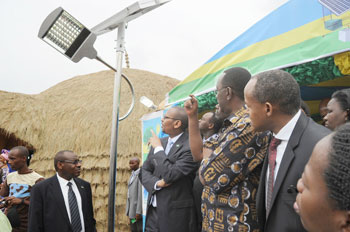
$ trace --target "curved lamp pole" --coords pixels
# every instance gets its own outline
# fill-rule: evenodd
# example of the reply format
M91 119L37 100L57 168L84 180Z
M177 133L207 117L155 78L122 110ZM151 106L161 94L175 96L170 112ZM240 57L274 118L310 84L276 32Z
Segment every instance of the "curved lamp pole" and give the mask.
M75 62L79 62L83 57L87 57L91 59L96 59L115 71L113 103L112 125L111 136L110 159L109 184L108 211L108 231L113 232L115 227L115 202L116 184L117 162L117 153L118 131L119 121L127 117L130 113L134 104L134 91L130 82L122 72L123 53L125 52L125 29L127 23L152 10L172 0L141 0L127 7L121 11L89 30L71 15L60 7L49 14L42 24L38 33L38 37L53 47L68 58ZM116 29L118 28L116 55L116 67L115 69L98 57L96 50L93 48L93 44L98 36ZM133 96L133 102L127 114L119 120L120 88L121 79L122 75L126 79L131 88Z

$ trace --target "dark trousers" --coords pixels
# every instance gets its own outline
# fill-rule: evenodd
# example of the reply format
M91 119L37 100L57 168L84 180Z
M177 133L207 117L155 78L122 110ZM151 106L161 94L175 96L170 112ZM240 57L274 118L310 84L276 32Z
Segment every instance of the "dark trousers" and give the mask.
M158 221L157 208L150 205L147 211L145 227L145 232L158 232L160 231Z
M143 232L143 227L142 220L139 220L133 223L132 224L132 220L130 220L130 224L131 232Z

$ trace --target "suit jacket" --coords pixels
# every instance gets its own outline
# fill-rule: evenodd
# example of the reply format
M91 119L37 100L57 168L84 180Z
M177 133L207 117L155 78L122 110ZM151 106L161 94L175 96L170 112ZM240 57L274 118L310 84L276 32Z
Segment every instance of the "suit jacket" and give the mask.
M126 215L131 219L136 218L136 214L142 214L142 186L140 181L138 177L139 175L140 169L139 169L135 171L135 175L133 179L129 179L128 186L128 192L126 206Z
M36 184L31 191L31 197L29 211L29 221L28 232L68 232L72 230L61 189L56 174L50 178ZM83 218L84 216L85 232L96 232L96 222L93 215L92 197L90 184L87 182L79 178L73 178L81 195Z
M190 150L188 138L188 133L184 132L174 144L167 155L166 155L164 151L160 151L154 154L154 150L152 147L149 153L147 159L144 163L141 169L141 182L149 193L147 203L148 207L150 206L152 196L156 193L157 207L157 211L159 222L160 232L191 232L196 231L196 219L194 203L192 190L195 173L198 167L198 163L194 162ZM156 182L162 179L164 179L166 183L170 183L169 186L156 191L154 188ZM160 139L165 150L167 143L168 137Z
M310 157L313 149L316 143L325 136L331 132L328 129L314 122L313 120L302 113L299 118L289 140L281 162L281 163L275 182L272 197L271 209L266 218L265 198L266 200L266 174L268 166L268 159L265 159L262 172L257 195L257 200L258 220L262 231L269 232L301 232L305 231L301 223L300 217L295 212L293 206L296 199L297 192L293 186L296 187L298 179L301 178L304 168Z

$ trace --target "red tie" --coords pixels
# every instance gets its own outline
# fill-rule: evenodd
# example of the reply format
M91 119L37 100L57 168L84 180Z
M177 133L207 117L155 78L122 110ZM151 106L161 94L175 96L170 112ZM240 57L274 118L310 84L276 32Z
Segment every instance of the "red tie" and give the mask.
M268 156L269 162L269 172L268 183L266 209L266 216L268 215L271 205L272 196L274 184L274 174L276 162L277 150L278 145L281 143L281 140L277 139L274 136L269 146L269 158Z

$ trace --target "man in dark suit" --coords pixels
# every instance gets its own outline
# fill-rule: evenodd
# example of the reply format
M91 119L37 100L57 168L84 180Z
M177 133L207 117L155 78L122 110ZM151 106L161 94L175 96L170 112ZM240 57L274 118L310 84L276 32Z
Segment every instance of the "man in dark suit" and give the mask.
M184 109L180 107L173 107L168 110L162 120L162 131L170 136L160 139L152 132L153 135L149 141L152 147L141 169L141 182L148 192L145 232L151 232L157 231L162 232L191 232L196 231L196 219L192 189L193 181L198 164L193 161L189 146L187 128L187 115Z
M269 130L274 133L269 148L269 153L263 164L263 168L257 195L257 200L258 220L262 231L271 232L286 232L305 231L298 216L293 209L293 205L296 199L297 192L295 188L299 179L316 143L331 131L318 124L301 112L300 107L300 90L299 86L292 76L288 73L280 70L273 70L258 74L251 79L245 88L245 98L253 128L257 131L264 131Z
M96 222L93 215L92 197L90 184L82 179L76 177L80 176L81 162L76 155L71 151L65 150L57 153L54 159L54 164L57 174L35 186L32 190L32 194L29 211L29 221L28 232L57 232L65 231L72 232L84 231L87 232L96 232L96 227L95 226Z

